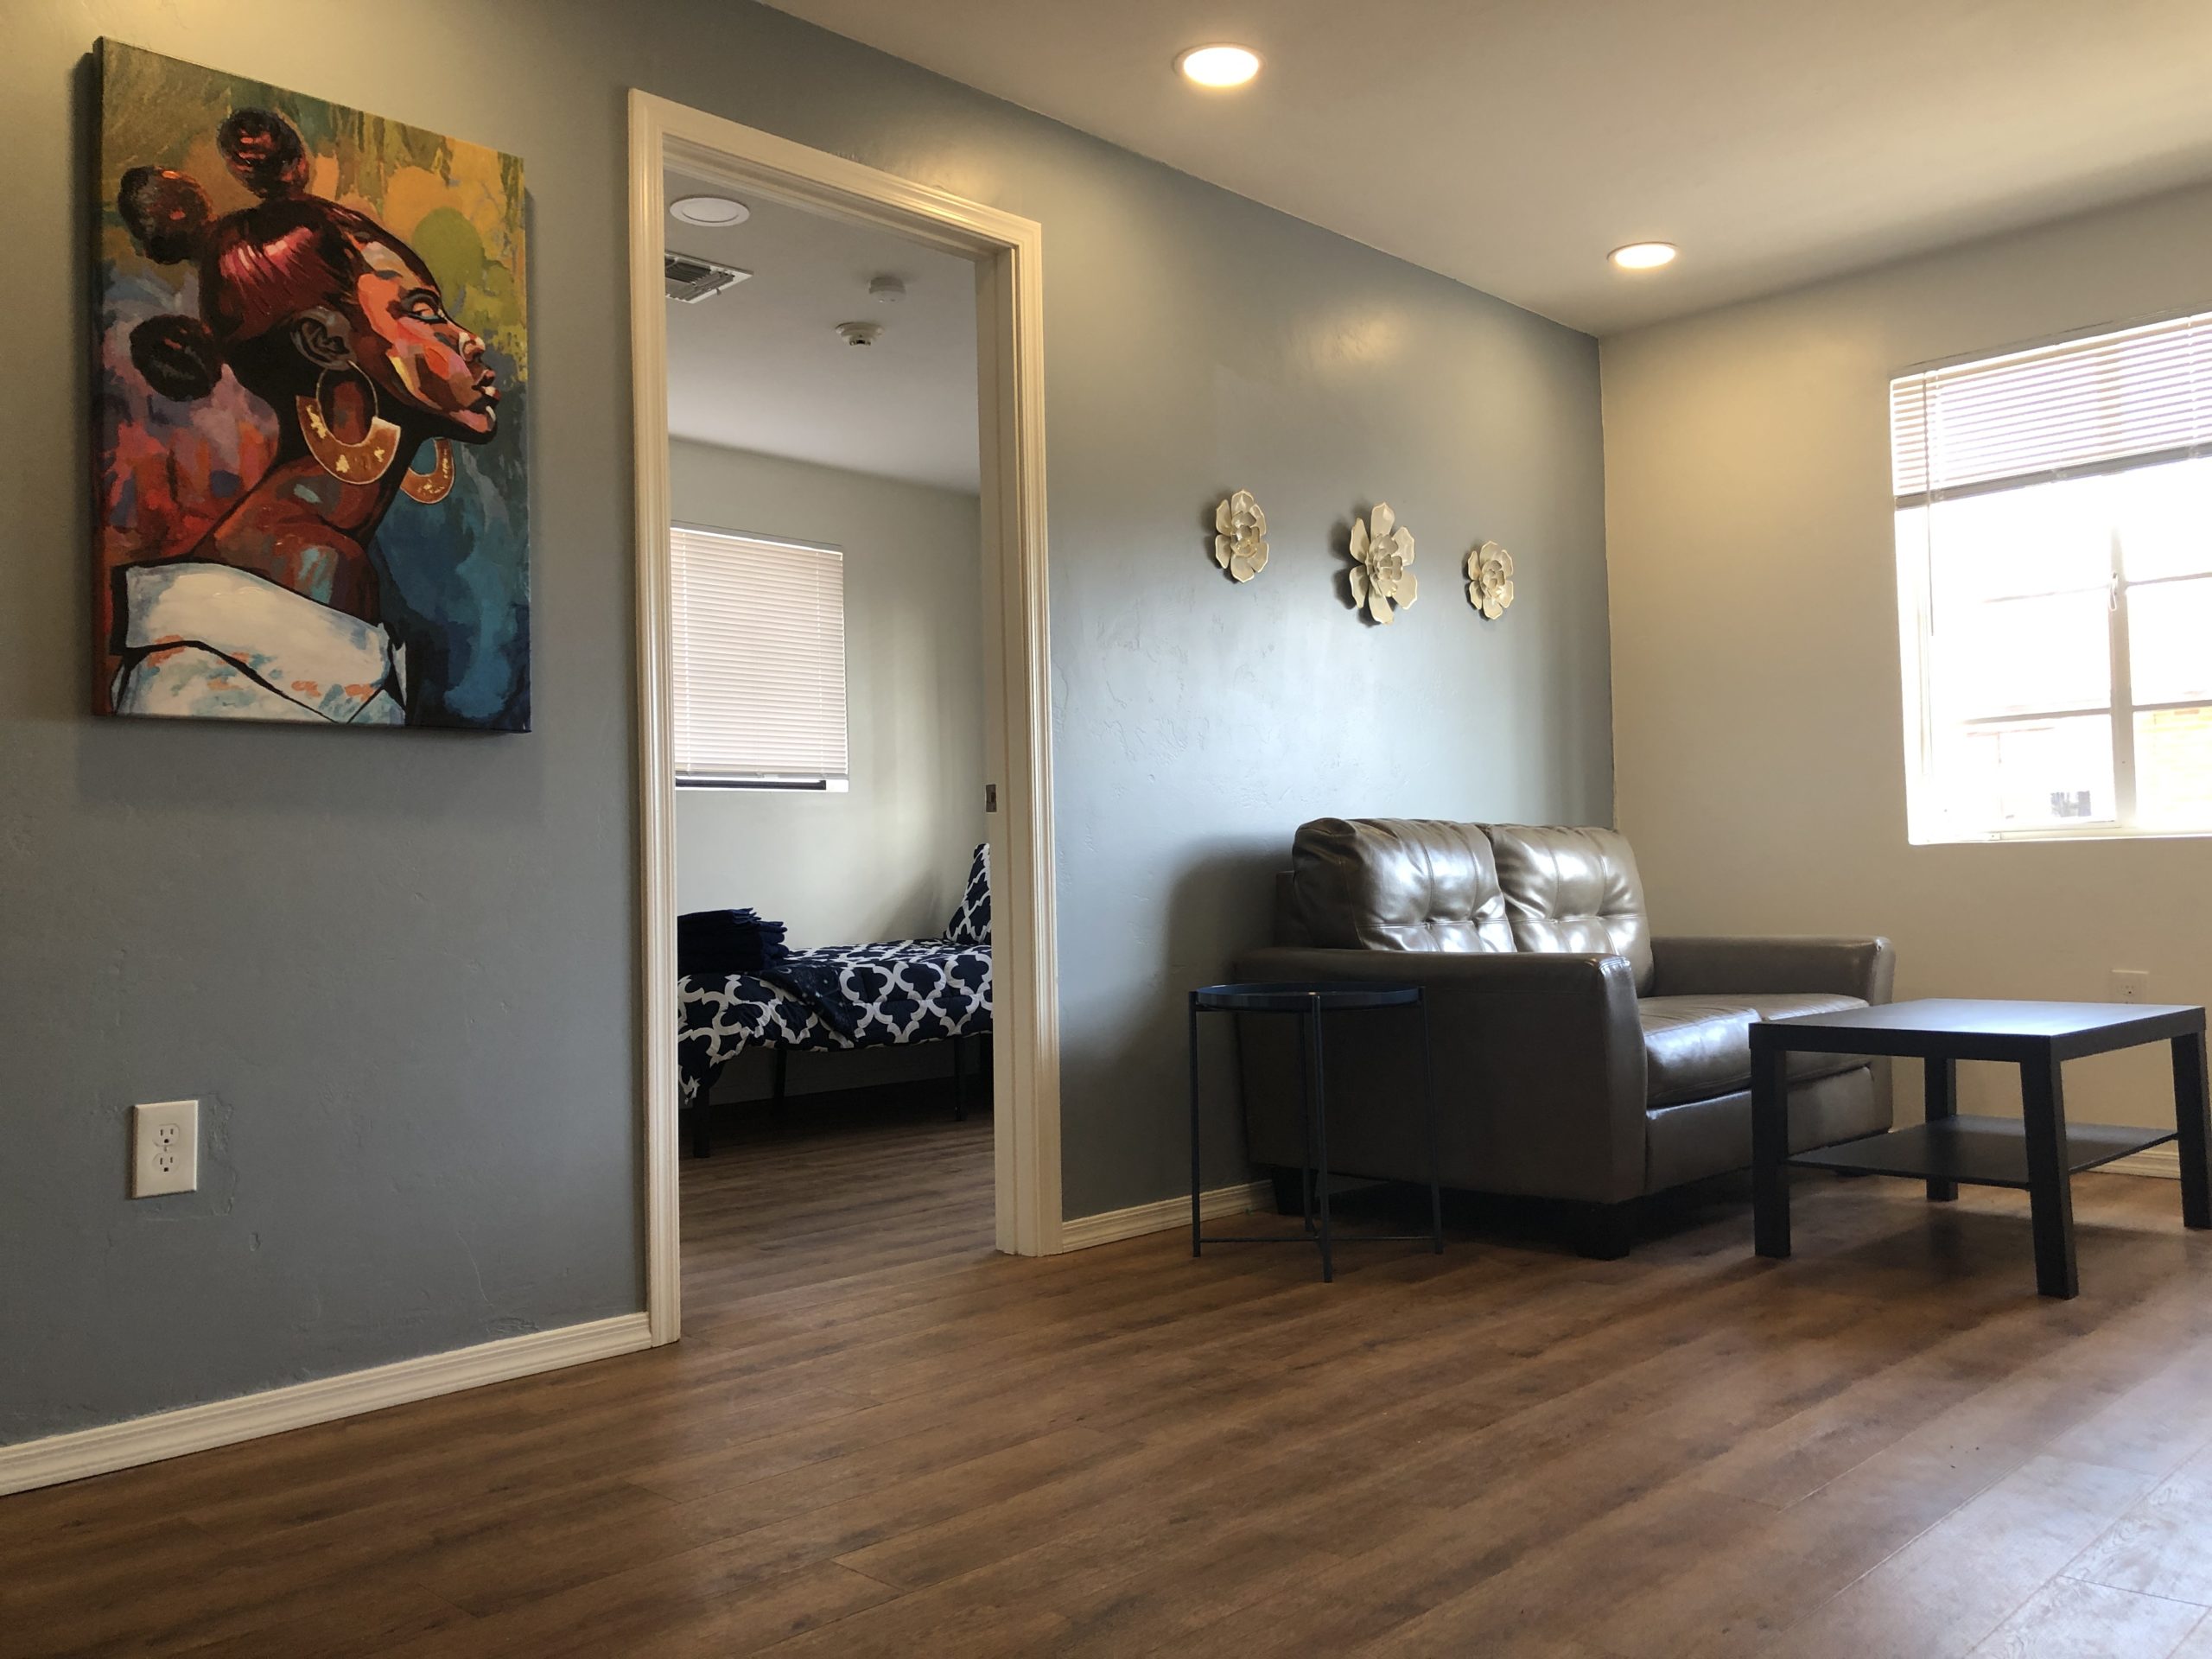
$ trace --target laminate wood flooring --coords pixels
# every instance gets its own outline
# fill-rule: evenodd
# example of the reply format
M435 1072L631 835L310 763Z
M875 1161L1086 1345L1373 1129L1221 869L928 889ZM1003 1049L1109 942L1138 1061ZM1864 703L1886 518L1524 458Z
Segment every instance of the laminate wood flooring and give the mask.
M992 1253L990 1127L924 1098L864 1117L795 1110L790 1134L741 1133L683 1171L687 1338L678 1345L0 1501L0 1653L269 1656L275 1659L556 1656L1555 1656L1573 1659L1738 1655L2212 1657L2212 1237L2183 1235L2173 1183L2108 1174L2076 1180L2082 1296L2063 1305L2035 1296L2024 1199L1983 1188L1934 1207L1908 1182L1807 1177L1797 1188L1796 1260L1758 1262L1740 1194L1676 1205L1624 1262L1583 1262L1532 1230L1461 1213L1441 1259L1408 1245L1346 1243L1331 1287L1300 1248L1228 1247L1194 1262L1175 1231L1042 1262Z

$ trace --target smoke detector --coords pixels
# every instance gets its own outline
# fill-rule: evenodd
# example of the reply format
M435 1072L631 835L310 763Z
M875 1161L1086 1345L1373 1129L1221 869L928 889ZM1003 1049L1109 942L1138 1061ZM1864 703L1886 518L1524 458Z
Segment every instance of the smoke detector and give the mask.
M692 256L669 251L664 256L665 293L668 298L694 304L748 278L753 273Z
M876 276L869 283L868 291L880 305L893 305L901 302L906 295L906 286L902 278L888 274Z
M869 346L876 343L883 332L880 325L864 321L848 321L836 325L836 332L848 346L858 347Z

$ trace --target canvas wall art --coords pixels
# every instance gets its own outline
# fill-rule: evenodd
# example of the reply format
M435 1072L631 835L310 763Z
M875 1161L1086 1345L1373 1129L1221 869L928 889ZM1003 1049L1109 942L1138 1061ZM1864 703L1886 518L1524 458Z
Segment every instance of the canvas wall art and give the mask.
M526 730L530 723L530 587L525 439L528 391L523 167L517 158L464 141L110 41L102 43L98 277L96 709L114 715Z

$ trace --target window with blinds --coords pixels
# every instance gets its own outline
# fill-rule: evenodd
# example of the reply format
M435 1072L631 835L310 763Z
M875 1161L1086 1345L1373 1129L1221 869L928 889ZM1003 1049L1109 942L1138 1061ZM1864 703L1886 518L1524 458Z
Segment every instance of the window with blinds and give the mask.
M2212 833L2212 313L1910 373L1891 383L1892 454L1911 833L1916 842L2043 836Z
M838 550L681 525L671 531L674 763L677 786L844 788L849 779L842 556Z

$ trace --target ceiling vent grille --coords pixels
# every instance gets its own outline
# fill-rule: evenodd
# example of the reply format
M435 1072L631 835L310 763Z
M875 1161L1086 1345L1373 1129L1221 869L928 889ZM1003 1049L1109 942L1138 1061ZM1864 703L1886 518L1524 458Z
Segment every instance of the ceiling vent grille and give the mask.
M669 252L664 255L664 273L666 297L694 304L751 276L752 272L716 264L694 256Z

